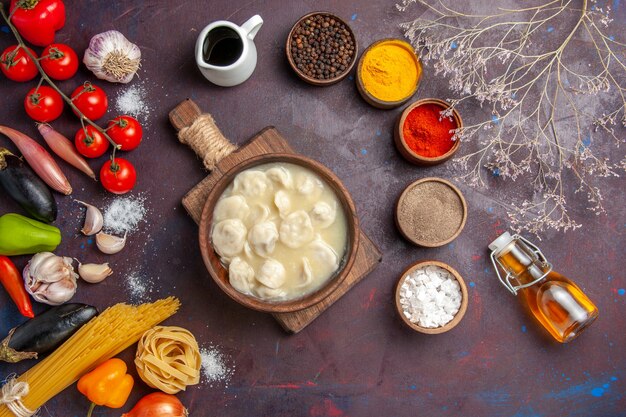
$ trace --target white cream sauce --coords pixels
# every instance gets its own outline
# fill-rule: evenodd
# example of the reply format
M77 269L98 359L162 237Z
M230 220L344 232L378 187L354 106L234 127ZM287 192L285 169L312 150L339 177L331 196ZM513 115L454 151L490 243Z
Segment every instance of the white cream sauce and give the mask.
M300 298L319 289L338 270L347 248L347 220L342 206L334 190L312 171L299 165L287 163L268 163L240 172L219 198L213 213L212 243L222 262L228 268L231 285L239 291L266 300L288 300ZM245 243L241 244L241 236L246 236Z

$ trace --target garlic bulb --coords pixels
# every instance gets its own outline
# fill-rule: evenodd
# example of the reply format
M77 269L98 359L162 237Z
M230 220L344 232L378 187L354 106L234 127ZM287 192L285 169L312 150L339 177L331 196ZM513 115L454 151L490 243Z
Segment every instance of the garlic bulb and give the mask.
M110 268L108 263L100 264L88 263L90 264L83 264L79 262L78 271L81 278L85 281L89 283L98 283L102 281L113 273L112 269Z
M100 251L106 254L114 254L120 252L124 248L126 241L126 233L123 237L119 237L101 232L96 235L96 245Z
M87 208L86 213L84 224L81 230L82 233L87 236L90 236L97 233L102 229L103 225L103 216L100 210L96 207L87 203L83 202L79 200L74 200Z
M120 32L114 30L110 30L94 36L91 40L88 48L85 53L83 60L84 64L99 78L112 82L127 83L131 81L140 66L141 56L141 52L138 46L132 43Z
M42 252L34 255L23 270L23 275L26 289L33 297L37 301L51 305L58 305L68 301L72 298L76 291L78 274L75 273L72 264L72 259L68 257L61 257L49 252Z

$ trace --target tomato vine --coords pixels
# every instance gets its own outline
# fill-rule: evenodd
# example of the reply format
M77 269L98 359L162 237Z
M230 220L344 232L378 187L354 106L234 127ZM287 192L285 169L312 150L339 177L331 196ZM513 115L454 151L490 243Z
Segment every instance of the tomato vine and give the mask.
M3 19L12 32L18 43L19 47L23 49L27 55L31 58L38 70L42 80L46 82L53 89L60 94L63 99L70 107L79 118L83 127L85 123L89 124L96 130L103 135L112 146L113 150L111 159L114 163L116 150L120 149L121 145L119 145L107 134L106 130L102 128L83 114L73 102L71 98L66 95L52 80L44 71L37 57L33 55L23 40L16 28L11 21L11 14L7 15L4 8L4 4L0 3L0 13ZM41 80L40 82L37 88L41 85Z

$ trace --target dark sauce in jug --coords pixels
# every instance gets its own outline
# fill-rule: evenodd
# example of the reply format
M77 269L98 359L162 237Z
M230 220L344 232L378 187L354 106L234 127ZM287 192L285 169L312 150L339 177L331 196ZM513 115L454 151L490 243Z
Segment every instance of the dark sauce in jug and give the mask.
M206 63L217 66L227 66L236 62L242 54L243 48L243 43L237 32L230 28L226 27L217 27L209 32L203 43L203 58Z

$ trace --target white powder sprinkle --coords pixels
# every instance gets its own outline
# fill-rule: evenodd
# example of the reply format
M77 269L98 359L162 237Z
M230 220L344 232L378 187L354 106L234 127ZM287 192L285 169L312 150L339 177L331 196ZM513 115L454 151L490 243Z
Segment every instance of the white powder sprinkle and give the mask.
M416 270L406 277L400 288L400 303L403 313L408 320L423 327L430 328L440 327L451 321L460 309L462 293L458 281L446 270L437 266L428 266Z
M120 91L116 97L116 110L121 113L133 116L136 118L142 118L141 122L145 123L149 117L152 109L147 103L146 99L147 95L144 82L143 80L130 86L124 90Z
M135 271L130 273L127 277L126 282L127 288L130 294L131 301L135 303L145 302L149 301L149 294L152 293L152 282L147 278L139 273Z
M136 231L137 226L143 221L147 212L145 205L145 197L141 196L130 196L128 197L120 197L113 200L105 210L104 217L104 229L111 233L122 235L126 233L131 234Z
M202 365L202 369L203 383L207 384L211 387L217 384L223 384L227 388L234 371L235 366L229 367L228 363L230 358L229 358L215 347L209 345L209 348L203 348L200 350Z

